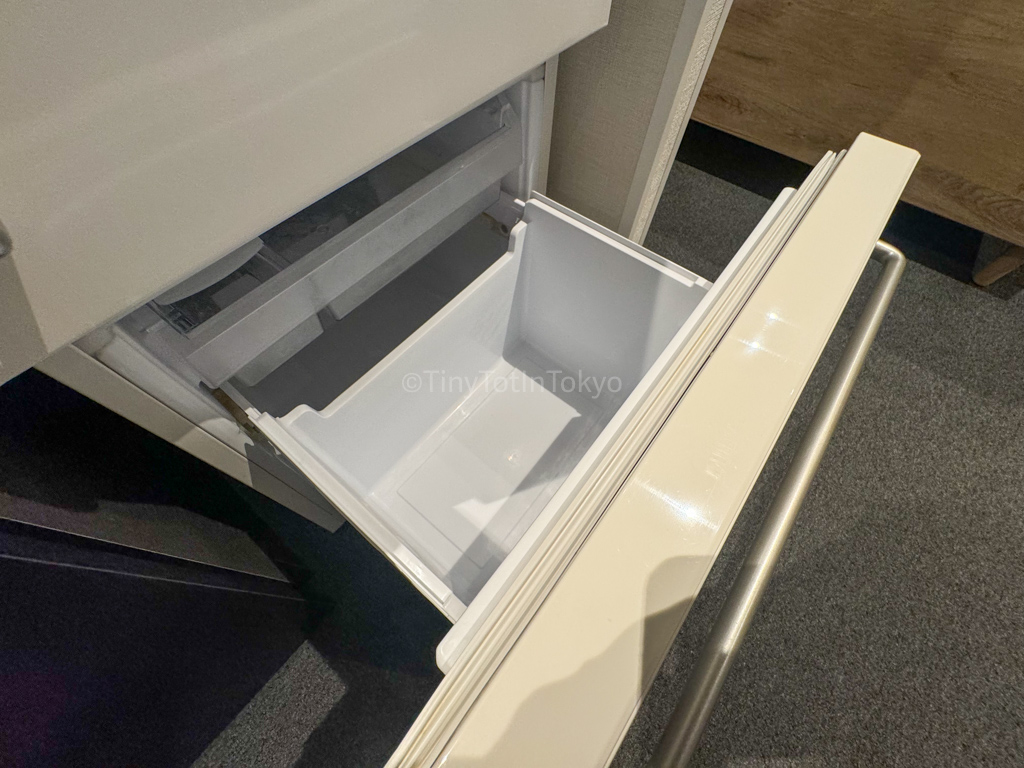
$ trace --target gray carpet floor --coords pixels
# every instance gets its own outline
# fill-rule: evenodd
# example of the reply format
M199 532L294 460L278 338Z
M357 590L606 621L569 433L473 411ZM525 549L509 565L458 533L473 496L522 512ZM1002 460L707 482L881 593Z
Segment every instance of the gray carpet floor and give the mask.
M1002 300L911 262L852 396L767 593L692 763L700 766L967 765L1024 765L1024 312L1019 295ZM700 645L725 596L879 270L871 265L651 690L616 759L617 768L645 765L691 669ZM713 279L770 201L679 163L675 164L646 246Z
M1019 765L1024 759L1024 398L1024 309L1016 299L1002 300L911 262L735 667L693 763L713 766L952 765ZM356 696L362 678L345 666L327 663L329 644L305 644L200 758L197 765L318 766L379 764L437 680L428 674L369 676ZM871 265L853 300L615 760L618 768L644 765L669 715L706 633L731 583L856 318L879 272ZM676 163L646 245L709 278L716 277L769 206L768 200L687 166ZM395 723L379 723L380 743L356 747L369 722L356 730L358 702L381 689L380 712L396 709ZM409 699L403 708L387 704L396 697Z

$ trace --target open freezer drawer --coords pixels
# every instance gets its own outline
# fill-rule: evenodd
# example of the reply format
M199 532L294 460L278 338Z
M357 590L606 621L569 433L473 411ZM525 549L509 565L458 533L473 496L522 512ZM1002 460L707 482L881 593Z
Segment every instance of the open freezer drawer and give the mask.
M320 411L303 404L280 417L249 407L250 420L451 619L458 619L533 524L706 295L711 284L689 272L597 232L592 225L540 198L524 203L521 221L511 230L510 250L397 348Z
M719 335L710 321L703 326L714 344L697 370L683 364L671 364L663 388L638 410L636 440L621 439L596 472L577 489L575 498L479 626L389 762L389 768L436 765L452 766L591 768L609 763L791 412L834 327L917 160L915 151L863 134L836 164L763 276ZM702 345L696 337L687 347L693 353Z
M509 582L569 504L579 486L620 439L638 409L664 388L668 365L696 338L707 340L707 320L724 323L742 302L836 162L834 156L823 162L800 192L785 191L715 285L538 195L519 206L518 221L510 231L508 251L376 365L322 406L258 407L259 392L230 381L221 385L261 433L456 625L437 651L440 668L447 670ZM267 382L274 388L290 375L310 377L299 360Z
M646 445L688 381L701 367L843 159L829 153L798 190L784 191L715 285L540 196L518 204L507 252L394 350L325 405L299 404L283 412L254 405L245 389L223 384L256 428L456 625L437 650L439 667L449 670L531 559L547 547L551 532L596 500L585 493L588 482L608 475L608 466Z

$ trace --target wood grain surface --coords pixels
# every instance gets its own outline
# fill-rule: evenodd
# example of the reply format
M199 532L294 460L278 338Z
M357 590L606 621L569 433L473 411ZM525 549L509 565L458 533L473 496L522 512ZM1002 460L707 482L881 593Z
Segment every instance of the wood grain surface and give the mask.
M697 120L808 163L816 162L825 150L847 146L863 130L917 149L923 156L902 199L1021 246L1024 242L1024 3L1019 0L864 0L735 0L692 117Z

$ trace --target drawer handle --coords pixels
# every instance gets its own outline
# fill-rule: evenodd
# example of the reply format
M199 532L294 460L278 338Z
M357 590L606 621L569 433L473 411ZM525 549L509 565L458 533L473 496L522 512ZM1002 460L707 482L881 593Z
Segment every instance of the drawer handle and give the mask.
M858 321L782 482L740 571L704 645L700 656L648 766L652 768L680 768L686 765L694 752L715 705L726 677L735 659L828 445L904 270L906 258L897 248L878 240L871 256L883 264L882 275Z
M3 257L9 254L13 248L12 240L8 232L1 221L0 223L0 257Z

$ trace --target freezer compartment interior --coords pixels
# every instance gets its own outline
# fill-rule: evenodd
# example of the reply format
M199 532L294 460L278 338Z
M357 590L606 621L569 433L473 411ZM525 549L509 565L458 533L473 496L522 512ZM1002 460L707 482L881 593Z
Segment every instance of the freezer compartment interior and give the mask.
M282 417L298 406L306 405L316 410L325 408L409 337L508 251L509 231L488 215L482 213L440 244L424 258L394 279L341 319L327 321L318 337L252 386L236 376L229 383L250 404L262 412Z
M321 334L325 326L342 317L499 199L501 179L523 163L521 125L507 98L499 95L461 116L298 213L153 301L150 306L181 338L172 342L209 387L218 387L231 376L253 385Z
M273 412L302 394L284 391L302 374L298 357L245 393L253 420L271 436L281 435L299 466L317 465L323 469L318 486L355 520L368 515L383 523L405 550L468 605L532 524L705 295L709 284L674 266L658 262L543 202L530 200L504 254L396 348L327 404L305 402L279 418ZM452 261L479 259L487 239L466 238L453 244ZM356 318L370 340L386 317L369 312ZM330 364L345 370L344 355L333 357ZM314 395L317 377L306 376ZM353 339L361 334L354 325L348 332ZM327 335L315 343L328 349Z

